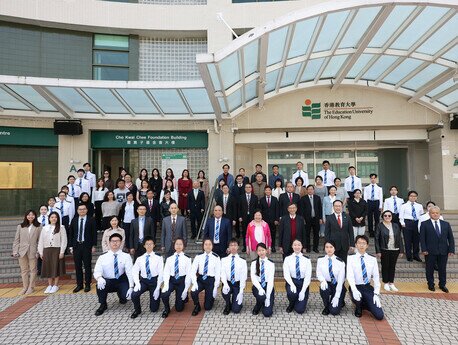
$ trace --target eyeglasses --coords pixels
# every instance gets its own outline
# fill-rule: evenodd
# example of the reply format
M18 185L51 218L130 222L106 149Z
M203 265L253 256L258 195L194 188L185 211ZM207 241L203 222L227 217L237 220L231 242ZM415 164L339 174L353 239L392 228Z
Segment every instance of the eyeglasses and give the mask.
M386 214L382 216L385 218L390 218L393 216L389 214Z

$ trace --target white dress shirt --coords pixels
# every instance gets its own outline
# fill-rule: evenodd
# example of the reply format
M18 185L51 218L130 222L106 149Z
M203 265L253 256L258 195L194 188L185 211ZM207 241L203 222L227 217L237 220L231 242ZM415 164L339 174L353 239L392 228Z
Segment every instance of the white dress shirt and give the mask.
M162 283L163 279L164 263L162 257L154 252L149 253L151 254L146 253L139 257L138 257L133 266L132 271L133 280L135 285L140 285L140 276L145 279L148 279L146 268L146 260L148 259L149 261L150 272L152 277L157 277L157 286L159 287ZM147 257L149 255L149 260Z
M261 268L262 261L264 263L264 267L266 287L265 293L268 300L272 292L274 286L275 266L274 262L270 260L266 257L266 258L260 260L259 264ZM256 274L256 264L258 259L252 261L250 269L250 275L252 283L258 290L265 289L261 287L261 276Z
M45 215L40 214L37 219L37 220L40 224L41 226L45 226L49 224L49 222L48 218L49 214L45 214Z
M123 221L125 223L131 223L131 221L135 218L134 207L134 201L130 202L126 202L125 207L125 211Z
M108 279L116 279L114 269L114 254L117 254L118 270L119 276L121 276L125 273L128 279L129 283L129 287L133 287L134 283L132 273L132 259L130 255L119 250L115 253L110 250L106 253L101 255L97 260L94 270L94 277L96 280L101 277Z
M334 185L334 180L336 177L335 172L334 172L329 169L326 172L324 169L319 172L317 174L323 178L323 184L326 186L330 186ZM326 182L325 179L325 174L326 176Z
M421 223L430 219L430 217L429 212L426 212L419 217L418 226L418 232L420 232ZM440 215L439 219L442 220L444 220L442 215ZM440 228L440 223L439 226Z
M390 197L385 199L383 209L383 211L389 210L390 211L394 214L395 212L394 208L394 204L396 203L397 211L396 213L399 214L401 209L401 207L404 202L405 201L401 198L397 196L392 196Z
M68 184L67 186L69 191L68 194L70 196L74 198L78 198L82 192L81 188L75 182L72 186L72 184Z
M303 171L304 170L298 170L292 175L291 181L295 187L296 185L295 181L296 179L296 178L300 177L302 178L304 182L303 181L303 186L306 187L310 184L309 183L308 173Z
M91 194L91 190L90 181L84 178L85 177L79 178L78 176L75 181L75 185L76 185L81 189L81 193L85 192L86 193Z
M194 199L197 200L199 189L193 189Z
M178 194L176 189L175 188L172 192L171 190L171 198L176 202L178 202ZM162 201L164 196L164 190L161 190L160 196L159 200Z
M108 189L106 188L101 189L103 190L98 189L94 189L92 192L92 196L91 199L93 204L95 204L96 201L103 201L106 194L107 191L108 193Z
M66 200L62 201L60 199L56 198L56 202L54 208L53 206L53 211L57 212L60 216L64 217L65 216L69 216L70 220L73 218L74 212L74 207L71 203ZM61 210L63 210L63 213L61 213Z
M361 259L360 259L362 255L358 252L357 253L348 255L347 260L347 279L351 288L356 289L356 285L360 285L365 284L363 277L362 270ZM371 277L373 279L374 293L379 295L380 291L380 283L378 266L377 259L373 256L365 252L364 257L364 261L366 269L367 274L367 278L370 284Z
M86 171L83 176L84 178L85 179L89 181L89 184L90 188L95 188L96 184L96 175L90 171Z
M342 287L345 281L345 263L339 258L334 255L333 254L331 258L332 262L332 271L337 283L335 295L340 298L341 290L342 292ZM316 269L317 279L321 282L325 281L331 284L332 280L329 273L329 257L330 256L326 255L318 258L317 263Z
M348 191L352 192L356 189L358 189L362 190L362 184L361 180L357 175L353 176L349 175L345 180L344 183L345 188L348 193ZM352 177L354 181L354 187L352 190Z
M285 193L285 192L284 188L279 188L281 189L276 188L274 189L272 189L272 196L276 197L279 200L280 195L284 193Z
M204 252L204 253L197 255L194 259L192 263L191 274L191 281L193 285L197 285L197 274L204 276L204 268L207 255L208 257L208 261L207 276L216 278L215 279L214 287L218 287L220 282L221 274L221 261L218 255L212 252L208 253Z
M187 277L187 280L190 279L191 267L192 266L191 262L191 258L187 255L182 252L180 254L176 253L166 259L164 270L164 283L168 284L171 277L175 277L175 264L176 256L179 255L178 270L180 277L185 276ZM188 287L189 289L189 284Z
M232 257L235 256L234 263L235 268L234 271L234 277L236 282L239 281L240 283L240 291L243 291L246 285L247 275L248 273L246 260L243 259L237 254L234 255L230 254L228 256L221 259L221 281L223 285L228 283L231 279L231 265Z
M302 290L305 291L308 287L311 281L312 269L311 260L305 256L301 253L298 254L294 253L285 258L283 265L283 275L286 282L291 286L293 285L292 277L296 279L296 257L299 256L300 279L304 279Z
M364 189L364 193L363 197L365 201L374 200L379 201L379 209L382 209L383 205L383 191L381 187L376 184L368 184ZM372 194L372 186L374 186L374 199L371 198Z
M400 210L399 215L400 222L402 226L405 226L405 220L413 220L412 211L412 202L408 201L402 205ZM423 210L423 206L420 204L415 202L414 205L415 212L417 220L419 220L421 216L424 212Z

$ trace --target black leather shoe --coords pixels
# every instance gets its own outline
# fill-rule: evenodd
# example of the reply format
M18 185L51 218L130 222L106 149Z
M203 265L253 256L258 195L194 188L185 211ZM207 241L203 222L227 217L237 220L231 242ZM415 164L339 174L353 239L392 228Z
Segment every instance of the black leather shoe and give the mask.
M258 315L262 307L262 305L259 305L257 303L253 309L252 314L254 315Z
M444 287L440 287L441 290L446 293L449 293L449 291L447 287L443 286Z
M131 315L132 320L133 319L137 318L140 314L141 312L134 311Z
M231 307L227 305L226 306L223 311L223 314L226 315L230 314L231 310Z
M359 318L362 317L362 308L356 308L355 311L355 316Z
M327 308L325 308L323 309L321 314L326 316L327 315L331 314L330 313L329 309Z
M105 304L101 304L99 308L96 310L95 315L95 316L99 316L103 314L106 309L107 311L107 305Z
M170 310L166 309L162 312L162 318L167 318L169 314Z
M433 292L435 291L435 287L433 286L428 286L428 289Z
M84 292L89 292L91 290L91 286L90 285L86 285L84 289Z
M119 302L121 304L126 304L127 303L127 299L120 299Z
M289 313L291 313L294 309L294 304L289 304L287 308L286 307L286 312Z
M73 293L77 293L82 290L83 290L83 286L76 286L74 290L73 289Z
M419 257L415 257L412 259L418 262L423 262L422 259L419 258Z
M201 309L200 305L196 305L194 308L193 313L192 311L192 316L194 316L198 315L198 314L201 310Z

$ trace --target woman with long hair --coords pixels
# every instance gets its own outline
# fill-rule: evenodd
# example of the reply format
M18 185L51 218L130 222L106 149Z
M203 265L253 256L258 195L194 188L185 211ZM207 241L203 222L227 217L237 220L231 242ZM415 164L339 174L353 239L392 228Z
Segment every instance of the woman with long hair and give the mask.
M150 189L154 192L154 199L159 200L160 200L160 194L163 187L163 180L158 169L155 167L152 171L151 176L149 180Z
M206 178L205 173L203 170L199 170L197 176L197 182L198 180L200 185L199 189L203 191L205 196L206 204L208 201L208 199L210 191L208 179Z
M18 258L21 271L21 276L23 285L23 289L20 291L19 295L29 294L33 293L35 286L35 281L37 273L38 244L40 235L42 229L37 219L37 213L33 210L29 210L25 212L22 223L17 226L17 228L13 244L13 257ZM45 205L42 209L47 210Z
M104 201L101 206L102 210L102 220L101 229L105 229L109 228L110 224L110 219L114 216L118 216L121 205L115 198L115 195L113 191L109 191L105 193Z
M178 206L181 212L182 216L188 216L188 197L187 199L188 193L192 192L192 181L189 175L189 170L185 168L182 172L182 176L181 177L178 181L178 196L179 194L178 202Z
M124 229L120 228L119 225L120 222L118 217L116 216L112 216L110 220L110 227L105 230L103 234L101 243L102 247L102 250L105 254L105 252L109 251L110 247L109 246L109 239L112 234L117 233L121 235L122 237L121 245L120 245L119 249L122 250L124 249L125 241L125 233Z
M105 187L105 183L103 178L99 178L96 183L96 185L93 191L92 192L92 202L94 205L95 211L95 215L96 227L98 231L102 230L102 202L103 204L105 198L105 194L108 192L108 188Z
M88 211L87 213L87 217L92 218L94 215L94 205L91 201L91 199L88 193L84 192L80 194L78 205L85 205Z
M267 246L263 243L258 243L256 249L258 256L258 258L251 263L251 270L252 292L256 300L256 303L251 314L258 315L260 311L265 317L269 317L273 315L274 295L274 285L275 265L267 256Z
M143 168L140 171L139 175L136 180L135 183L138 190L142 188L142 181L144 180L148 181L148 173L147 169Z
M178 201L178 195L177 191L174 187L174 185L173 180L169 179L168 179L166 180L165 181L165 185L160 195L160 200L163 200L164 195L165 191L169 191L173 200Z

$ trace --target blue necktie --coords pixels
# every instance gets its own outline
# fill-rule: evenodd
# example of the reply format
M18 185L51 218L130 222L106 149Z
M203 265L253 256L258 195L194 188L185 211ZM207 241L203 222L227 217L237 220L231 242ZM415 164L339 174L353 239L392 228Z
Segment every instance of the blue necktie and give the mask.
M415 210L414 203L412 203L412 217L415 222L417 219L416 211Z
M174 268L175 275L175 279L177 279L177 281L180 277L179 272L179 255L177 254L176 256Z
M50 213L54 212L53 211L53 208L51 206L50 208Z
M87 179L87 173L88 172L84 173L84 178Z
M216 219L215 232L215 242L219 242L219 234L220 230L219 232L220 227L219 222L219 218L217 221Z
M375 186L373 185L372 184L371 196L371 200L374 200L375 195L375 191L374 190Z
M206 280L207 278L208 270L209 256L207 253L205 260L203 274L203 280Z
M114 270L115 278L118 279L119 279L119 273L118 262L117 255L119 254L114 254Z
M396 202L396 198L397 197L393 196L394 211L395 214L399 213L398 212L397 204Z
M235 257L233 254L231 262L231 283L234 284L235 284Z
M326 186L327 180L327 170L325 170L324 177L324 183Z
M264 260L261 260L260 274L261 282L261 287L264 288L265 288L266 284L265 279Z
M329 273L331 280L332 284L336 284L336 280L332 270L332 259L330 258L328 258L328 267Z
M150 279L152 278L150 267L149 259L150 257L149 253L146 257L145 263L146 267L146 270L147 278Z
M72 183L71 188L72 195L74 198L75 195L74 190L74 186Z
M300 279L301 278L300 271L300 264L299 257L300 256L296 255L296 260L295 264L296 272L296 279Z
M61 201L61 209L60 207L61 219L63 217L64 211L63 201Z
M433 222L435 223L434 225L437 236L439 237L441 236L441 232L439 228L438 223L437 221Z
M82 185L82 180L80 177L79 182L79 186L81 189Z
M351 191L353 191L355 186L354 185L354 176L352 176L351 187Z
M366 266L364 261L364 257L362 255L361 257L361 261L362 273L363 279L365 284L369 284L369 280L367 275Z
M44 226L45 226L45 217L43 214L42 219L41 225Z

